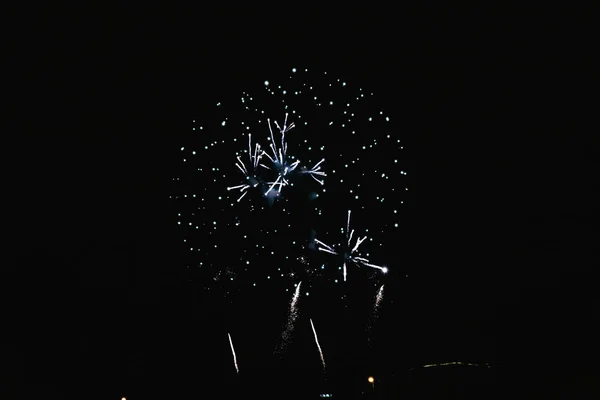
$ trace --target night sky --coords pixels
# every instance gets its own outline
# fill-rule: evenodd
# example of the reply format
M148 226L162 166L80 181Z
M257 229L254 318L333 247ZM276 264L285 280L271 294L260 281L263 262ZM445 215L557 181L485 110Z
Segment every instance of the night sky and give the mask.
M24 208L16 214L16 261L8 267L5 311L7 339L3 343L11 398L218 398L235 398L252 393L308 398L327 391L346 399L372 389L366 378L372 374L388 393L400 393L418 366L458 361L486 366L485 398L561 396L590 385L595 369L598 303L591 271L597 263L597 218L591 216L599 201L593 195L598 178L587 178L599 153L584 141L569 147L564 136L579 130L580 115L588 111L571 92L578 77L558 79L576 61L553 46L568 47L554 36L538 33L525 17L504 35L499 19L483 11L454 20L441 11L413 18L361 10L253 18L243 9L234 14L206 13L176 29L159 28L151 19L120 17L86 19L68 24L51 24L44 13L31 18L29 26L44 26L39 35L25 35L20 56L13 61L30 77L17 99L29 107L18 124L23 130L16 201ZM242 198L226 187L240 184L244 176L235 166L236 153L247 158L248 141L241 123L251 124L252 140L268 149L266 117L281 124L287 110L296 126L287 135L289 150L309 168L323 158L324 186L304 174L271 203L257 191ZM348 209L356 236L373 237L360 246L371 263L388 267L388 274L372 268L349 265L346 283L336 259L314 249L314 237L330 245L343 241ZM298 315L286 352L274 355L286 323L295 282L303 280ZM313 86L319 107L311 95L282 94L276 86L294 87ZM324 374L309 319L314 322L327 365ZM374 296L384 283L384 296L376 318L372 316ZM241 373L236 374L227 334L232 336ZM569 108L558 104L571 98Z

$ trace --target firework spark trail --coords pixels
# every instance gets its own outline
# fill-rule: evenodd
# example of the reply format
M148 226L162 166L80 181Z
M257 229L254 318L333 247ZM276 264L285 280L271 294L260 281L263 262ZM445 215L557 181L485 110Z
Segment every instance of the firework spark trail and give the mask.
M287 127L287 121L288 113L286 113L285 120L283 128L280 127L276 121L273 122L282 135L281 140L281 147L278 148L274 137L273 132L270 121L270 119L267 119L268 126L270 131L270 136L271 140L270 147L273 152L274 159L269 156L268 153L264 152L262 153L271 159L272 162L277 162L282 165L285 165L285 161L287 150L287 144L285 141L285 133L291 130L296 124L292 123ZM289 167L289 171L294 170L299 163L299 161L296 161Z
M338 255L338 253L333 250L333 248L326 244L322 242L317 239L315 239L315 242L323 247L318 249L321 251L327 252L334 255Z
M285 330L282 335L282 341L276 350L276 352L282 352L287 345L294 327L295 320L296 320L298 315L298 311L297 304L299 299L300 293L300 286L302 282L299 282L296 288L295 292L291 301L290 306L288 321Z
M372 313L367 327L367 331L370 331L372 328L373 321L377 318L379 309L381 305L381 303L383 299L383 293L384 285L382 285L378 291L376 297L375 296L375 301ZM371 336L369 334L368 338L369 344L371 340Z
M343 263L343 277L345 282L347 279L347 262L352 261L358 266L364 265L365 266L381 270L384 274L389 270L385 267L373 264L367 259L361 256L355 255L359 247L367 238L367 236L362 238L358 238L354 247L346 254L346 258ZM343 246L344 247L350 248L351 243L354 232L354 230L350 230L350 223L351 209L348 213L346 233L347 245ZM317 250L329 253L335 255L339 254L330 246L315 238L315 242L319 245Z
M270 147L273 153L273 157L267 153L263 151L263 154L271 160L278 170L279 176L275 182L270 182L271 186L265 194L268 194L277 185L279 185L277 190L280 194L282 187L290 184L284 177L289 173L295 170L301 164L299 159L288 165L287 162L287 150L288 144L286 141L286 133L296 126L292 122L288 127L287 123L288 113L286 113L283 128L275 120L274 123L281 135L281 144L279 148L276 142L270 122L270 119L267 119L270 133ZM315 176L327 176L325 172L321 171L321 165L326 159L322 159L310 169L301 168L301 174L309 174L315 181L324 186L324 181Z
M317 335L312 319L310 319L311 326L314 334L315 339L320 355L320 356L324 370L326 367L326 365L321 347L320 346Z
M256 174L259 166L269 170L275 170L278 174L276 181L266 182L269 186L268 190L264 193L267 195L274 189L279 195L283 187L291 183L285 178L290 173L297 169L300 164L300 159L288 164L287 158L287 150L286 133L295 127L295 123L287 124L288 114L286 112L284 123L282 128L276 121L273 121L281 136L281 143L278 147L273 131L270 119L266 119L270 133L270 140L269 147L272 151L272 155L263 150L259 144L255 144L254 153L252 147L251 134L248 135L248 151L250 163L247 168L241 158L237 156L236 166L250 183L226 188L229 190L239 189L242 194L237 200L238 203L247 193L250 187L255 187L259 184ZM322 159L310 169L302 167L300 173L309 175L323 186L325 182L315 176L327 176L325 172L321 171L321 165L326 159ZM260 162L263 156L267 157L273 165L272 168Z
M374 314L377 313L381 304L381 302L383 298L383 293L384 285L382 285L377 293L374 308Z
M321 163L325 161L325 159L322 159L309 170L303 171L302 173L308 174L316 181L322 185L324 185L324 181L316 178L315 175L322 176L326 176L328 175L324 172L320 171L321 167L320 166Z
M237 158L236 166L242 173L247 180L253 179L257 181L251 185L249 184L243 184L231 187L227 187L228 192L230 190L240 189L241 195L237 200L238 203L248 192L247 190L251 187L256 187L258 184L258 180L255 179L256 171L258 165L262 165L264 167L268 169L269 168L260 163L263 153L259 144L257 143L253 154L252 149L251 134L248 135L249 141L248 146L248 150L251 168L252 169L247 168L239 156L235 157Z
M276 185L279 185L277 192L280 193L283 187L290 183L284 178L288 173L294 171L300 163L299 159L288 166L286 162L287 158L287 143L285 140L285 134L296 125L292 122L288 127L287 123L288 113L286 113L283 127L282 129L276 121L274 123L281 135L281 147L278 147L274 137L270 119L267 119L271 140L270 147L273 153L273 158L267 152L263 151L263 155L270 159L278 171L279 175L274 182L269 182L271 185L265 194L266 195L270 193Z
M290 307L290 316L291 316L295 319L297 316L297 302L299 298L301 282L299 282L296 288Z
M239 370L237 362L236 354L233 345L231 336L228 332L228 336L232 352L233 356L234 363L236 370L236 371L239 375Z

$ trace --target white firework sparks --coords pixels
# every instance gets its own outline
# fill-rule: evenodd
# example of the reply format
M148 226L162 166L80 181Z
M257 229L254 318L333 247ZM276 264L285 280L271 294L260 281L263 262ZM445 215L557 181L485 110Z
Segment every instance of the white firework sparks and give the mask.
M274 123L281 135L281 142L279 146L273 134L273 130L271 126L270 119L267 119L269 128L271 141L270 146L273 156L269 155L265 150L263 154L269 158L273 165L275 171L279 174L274 182L269 182L271 186L267 189L266 195L278 185L277 194L281 192L282 187L289 184L288 175L297 169L300 164L300 159L291 163L288 161L287 150L286 133L290 131L295 126L294 122L287 126L288 113L286 113L284 123L282 128L275 120ZM316 176L327 176L325 172L321 171L321 164L326 160L323 159L309 169L301 168L300 173L309 175L320 184L324 186L324 181Z
M264 153L261 148L260 144L257 143L253 151L252 147L251 134L248 135L249 145L248 153L250 161L247 167L239 156L237 156L236 166L243 174L247 183L231 187L227 187L227 191L239 189L242 193L241 195L237 200L238 203L247 193L249 188L258 186L260 182L257 177L257 170L259 165L267 168L269 168L260 163L261 158Z
M371 331L374 320L377 318L379 309L381 305L381 303L383 299L383 293L384 285L382 285L378 291L375 297L374 307L367 326L367 331L370 332ZM371 340L371 336L369 332L368 338L368 341L370 344Z
M382 285L378 291L376 296L374 308L374 313L375 315L378 311L381 304L381 302L383 298L383 293L384 285Z
M302 169L301 173L306 174L308 174L316 181L322 185L324 185L324 181L320 179L316 178L316 176L327 176L325 172L320 171L321 167L320 166L325 160L326 159L322 159L310 169Z
M228 332L228 336L232 352L234 364L236 369L236 371L239 375L239 370L237 362L236 354L233 345L231 336Z
M239 189L243 194L238 198L238 202L248 193L248 189L258 186L261 181L258 177L258 171L259 167L276 172L277 176L274 181L265 182L270 186L264 195L268 195L273 191L279 196L283 187L290 184L289 177L291 173L297 170L302 174L308 174L315 180L322 185L324 185L324 180L316 178L328 176L321 169L321 165L325 160L324 158L309 169L303 167L299 169L300 159L290 162L287 152L288 145L286 139L286 133L296 126L293 122L288 125L288 113L286 113L284 122L282 128L275 120L274 123L281 136L281 141L276 141L270 119L266 119L270 133L270 147L272 154L262 149L257 142L253 151L251 140L251 136L249 133L249 147L248 151L250 162L247 167L238 155L237 158L236 166L243 174L247 182L243 184L226 188L229 190L234 190ZM272 165L270 167L261 162L262 156L266 156L270 161Z
M340 253L333 248L317 239L314 239L318 246L318 250L335 255L341 255L344 257L343 264L343 277L345 282L347 279L347 263L352 262L358 266L365 266L381 270L384 274L389 270L385 267L373 264L367 259L359 255L358 250L359 246L368 238L366 236L362 238L357 238L356 244L352 248L351 243L353 238L354 230L350 230L350 222L351 210L349 210L348 215L346 231L346 243L341 244L340 246L342 250Z
M313 332L318 350L319 350L320 356L324 370L326 367L326 365L322 350L319 343L317 335L312 319L311 318L310 321Z
M282 341L276 352L282 352L287 345L291 337L291 334L294 328L294 323L297 318L298 314L298 309L297 305L300 295L300 287L302 282L299 282L296 288L295 292L291 301L290 306L289 314L287 323L286 328L282 335Z
M318 251L314 238L303 235L320 215L327 215L327 207L339 201L355 205L342 206L342 210L361 208L366 211L375 209L382 216L368 225L383 241L390 232L398 231L403 205L411 193L402 155L407 148L400 134L399 126L390 120L384 98L379 98L358 81L346 80L335 71L319 71L300 68L289 74L248 84L249 91L219 99L192 120L188 134L179 147L180 170L173 178L173 190L170 196L178 214L172 218L180 233L177 239L185 252L182 262L186 268L194 268L193 279L199 280L205 290L220 289L228 295L239 290L260 290L262 281L272 284L303 281L306 290L306 280L334 272L336 281L342 284L342 249L336 245L344 241L345 232L340 239L321 233L317 238L333 246L340 255L334 271L329 270L332 259L304 269L286 261L288 256L293 259L301 246L274 252L266 238L276 229L297 243L310 243L310 251ZM383 254L375 252L380 243L363 243L359 249L363 256L377 264L385 265ZM351 279L361 273L376 281L381 278L380 270L346 264L346 273ZM274 268L234 267L235 275L224 274L223 268L243 259L245 264L258 265L266 256ZM235 236L251 240L242 246L224 246L224 240ZM355 226L354 237L370 234L362 227ZM277 159L289 168L277 171L273 162ZM282 171L289 184L277 179ZM276 334L281 335L287 320L286 315L281 328ZM291 295L283 305L287 314ZM281 218L269 218L277 212ZM301 161L290 171L297 159ZM377 166L368 163L376 159ZM341 178L331 180L332 174ZM337 138L343 138L342 146Z
M269 182L271 185L265 194L266 196L277 184L278 186L277 192L280 193L283 186L289 185L289 181L285 177L297 168L301 161L297 160L290 164L288 164L287 157L287 143L285 139L285 134L292 129L296 125L292 122L288 127L287 123L288 113L286 113L283 127L280 127L276 120L274 123L281 135L281 143L279 147L274 137L270 119L267 119L271 140L270 147L273 153L273 157L263 150L263 155L269 158L278 174L277 179L273 182Z

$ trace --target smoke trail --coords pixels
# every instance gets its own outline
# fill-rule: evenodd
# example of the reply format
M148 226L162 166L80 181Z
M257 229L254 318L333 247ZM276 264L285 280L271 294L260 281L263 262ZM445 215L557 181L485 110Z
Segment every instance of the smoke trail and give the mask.
M237 362L237 360L235 352L232 341L231 335L228 333L229 340L233 356L234 363L236 370L236 371L239 375L239 370Z
M275 351L276 353L280 353L284 351L291 337L291 334L294 328L294 323L297 318L298 314L298 310L297 305L300 294L300 288L301 282L299 282L296 288L295 292L291 301L287 325L285 330L282 335L282 341L278 347Z
M314 334L315 339L320 355L323 366L323 369L327 368L326 367L326 365L321 347L320 347L317 335L312 319L310 319L311 326Z

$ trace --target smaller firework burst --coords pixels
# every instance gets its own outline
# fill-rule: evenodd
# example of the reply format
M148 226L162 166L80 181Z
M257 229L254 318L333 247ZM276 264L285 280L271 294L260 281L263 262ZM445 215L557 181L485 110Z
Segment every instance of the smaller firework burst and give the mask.
M366 236L362 238L358 238L354 246L351 245L354 233L354 230L350 230L350 220L351 212L349 209L346 230L346 240L338 246L337 250L317 239L314 240L317 245L318 250L334 255L343 257L343 278L345 282L347 279L347 264L352 263L358 266L365 266L379 270L386 274L388 270L387 267L372 264L369 260L359 254L358 251L359 247L367 238Z

